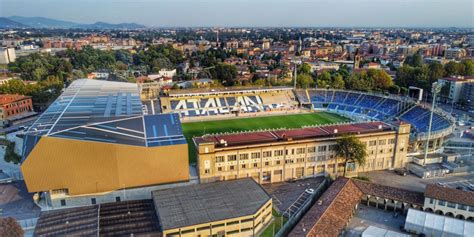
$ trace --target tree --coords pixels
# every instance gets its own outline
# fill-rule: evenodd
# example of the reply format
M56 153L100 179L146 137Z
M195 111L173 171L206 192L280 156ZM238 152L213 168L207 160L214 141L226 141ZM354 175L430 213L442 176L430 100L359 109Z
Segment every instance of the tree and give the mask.
M308 63L305 63L301 64L298 68L298 70L297 68L299 74L311 74L311 67Z
M359 139L354 136L349 136L345 135L337 139L335 149L337 157L342 157L344 160L344 171L343 176L346 176L346 171L348 163L354 163L358 165L364 165L366 160L367 154L366 147Z
M373 88L370 89L377 89L386 90L390 88L393 84L392 78L388 74L386 71L382 70L373 69L369 69L367 72L368 79Z
M334 73L332 77L333 78L332 83L332 88L337 89L344 89L345 87L345 83L342 75L338 73Z
M236 77L237 77L237 68L233 65L226 64L222 63L219 63L212 69L210 71L213 78L218 80L227 86L231 86L234 85Z
M451 61L447 63L444 68L445 70L445 75L447 76L464 75L464 65L462 64L457 63L453 61Z
M329 72L325 71L323 72L317 76L317 84L318 88L324 88L328 86L330 86L332 79L331 81L331 76Z
M21 227L16 221L15 219L11 217L6 217L8 218L0 218L0 236L11 237L22 237L24 233L23 229Z
M429 84L431 84L444 76L445 72L444 68L442 64L437 62L432 62L434 63L430 63L428 67L429 69Z
M421 67L423 64L423 60L421 56L422 55L416 54L415 54L412 56L407 57L406 62L409 65L413 67Z
M19 164L21 161L21 156L16 153L15 150L15 142L10 142L12 141L5 140L6 144L4 159L6 162L10 162L15 164Z
M464 75L467 76L474 76L474 61L469 59L465 60L464 60L461 62L464 66Z
M310 85L314 83L313 79L312 79L311 75L305 74L300 74L298 75L297 76L297 83L298 87L302 88L306 88L310 87Z

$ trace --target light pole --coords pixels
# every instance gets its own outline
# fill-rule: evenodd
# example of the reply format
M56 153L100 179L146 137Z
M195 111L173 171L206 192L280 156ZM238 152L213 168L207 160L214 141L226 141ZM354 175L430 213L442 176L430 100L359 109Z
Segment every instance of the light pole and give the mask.
M294 65L294 88L296 91L297 79L297 66L301 64L303 62L300 59L296 58L292 60L292 61Z
M432 91L433 95L431 109L429 122L428 131L425 147L425 151L424 155L423 164L424 166L426 164L426 160L428 155L429 144L431 133L433 117L436 100L436 95L440 92L441 88L441 85L436 82L435 81L432 85Z

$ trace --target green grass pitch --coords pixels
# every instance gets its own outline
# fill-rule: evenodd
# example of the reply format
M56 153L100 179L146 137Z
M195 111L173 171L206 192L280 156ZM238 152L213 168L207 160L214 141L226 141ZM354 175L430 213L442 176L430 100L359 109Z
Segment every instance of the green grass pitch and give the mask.
M348 119L336 114L324 112L318 112L314 113L285 115L260 117L243 118L209 121L184 123L182 124L183 132L189 144L189 157L190 163L195 163L196 159L194 146L192 140L193 137L211 134L229 132L238 132L262 129L295 128L300 128L304 126L328 124L331 123L336 123L350 121Z

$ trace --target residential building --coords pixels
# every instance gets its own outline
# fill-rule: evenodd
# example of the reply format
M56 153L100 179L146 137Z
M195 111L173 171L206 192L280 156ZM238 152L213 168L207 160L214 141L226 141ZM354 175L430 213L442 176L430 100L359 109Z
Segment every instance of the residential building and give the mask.
M33 112L32 101L31 97L22 95L14 94L4 94L0 96L0 126L5 126L11 121L18 120L24 116L29 115Z
M337 138L347 134L353 134L367 146L368 156L364 165L348 164L347 173L379 170L403 167L405 163L409 139L410 125L402 122L397 128L379 121L353 124L335 125L289 130L282 130L222 135L212 135L194 138L194 142L196 146L199 178L201 182L211 182L221 180L228 180L245 177L251 177L260 183L273 183L317 175L327 173L332 175L341 174L344 169L344 162L340 157L336 157L335 148Z
M467 54L466 50L461 48L450 48L445 50L445 58L448 59L456 59L458 60L466 56Z
M446 89L441 91L440 96L440 98L445 101L443 102L450 103L458 103L460 99L461 98L465 99L470 97L468 97L464 96L463 89L466 85L470 83L474 83L474 77L462 76L454 76L450 77L438 79L438 83L442 85L447 85Z

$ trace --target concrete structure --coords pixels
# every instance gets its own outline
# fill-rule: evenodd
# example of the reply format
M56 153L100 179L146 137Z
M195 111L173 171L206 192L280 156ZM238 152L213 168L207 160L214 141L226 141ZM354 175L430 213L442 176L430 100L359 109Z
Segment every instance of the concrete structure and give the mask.
M21 118L23 116L33 112L32 101L31 97L22 95L12 94L4 94L0 96L0 127L6 125L11 121Z
M80 195L96 194L99 196L120 189L134 188L153 185L189 181L189 175L187 142L182 134L179 118L176 114L156 115L143 115L137 84L123 83L83 79L74 81L63 93L39 118L29 129L25 136L21 169L29 192L42 192L48 194L50 204L54 205L56 198L61 199L60 206L68 206L65 199Z
M425 211L457 218L460 219L474 221L474 192L460 190L435 184L428 184L425 191L424 208Z
M341 158L336 157L334 149L337 139L343 135L352 134L367 146L368 154L365 166L357 166L353 164L348 164L347 171L349 173L404 167L409 140L410 124L401 123L397 128L381 122L369 122L365 123L325 126L301 129L243 133L239 134L204 136L193 139L197 149L197 160L200 182L210 182L220 180L227 180L245 177L251 177L260 183L272 183L312 176L327 173L332 175L341 174L344 169L344 164Z
M171 236L187 237L198 236L257 236L271 220L272 216L272 198L253 180L249 178L229 181L195 185L171 189L157 191L153 192L153 197L160 225L164 237Z
M15 62L16 59L15 48L2 47L4 48L0 48L0 64L8 64L14 62Z

